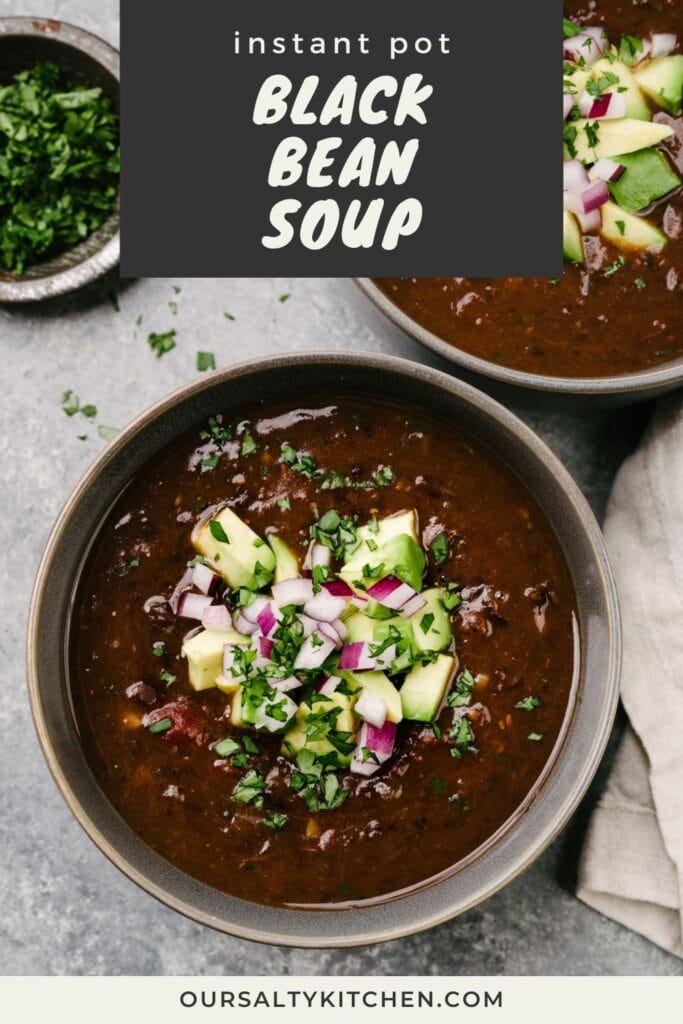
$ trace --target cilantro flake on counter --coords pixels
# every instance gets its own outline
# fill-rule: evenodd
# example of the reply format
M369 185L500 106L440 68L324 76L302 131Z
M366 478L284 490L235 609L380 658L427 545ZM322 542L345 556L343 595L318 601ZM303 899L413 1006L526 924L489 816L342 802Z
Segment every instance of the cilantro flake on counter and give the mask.
M170 330L162 333L152 332L148 335L148 344L157 357L159 358L176 347L176 335L177 333L175 329Z
M204 351L198 351L196 355L196 366L198 371L202 372L208 370L215 370L216 368L215 356L212 352Z

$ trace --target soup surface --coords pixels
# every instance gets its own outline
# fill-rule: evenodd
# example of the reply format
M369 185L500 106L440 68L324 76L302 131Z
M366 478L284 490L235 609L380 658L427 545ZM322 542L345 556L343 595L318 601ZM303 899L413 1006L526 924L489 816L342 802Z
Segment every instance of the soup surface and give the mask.
M545 518L526 490L492 453L456 429L411 407L325 395L255 406L196 428L156 457L130 485L102 524L79 583L70 636L70 677L79 729L89 762L109 799L140 837L183 871L232 895L267 904L326 904L377 898L422 883L459 862L499 829L530 793L550 755L566 714L574 667L575 598L564 556ZM196 620L207 609L213 627L230 611L233 629L250 630L241 652L272 638L263 662L281 711L279 722L252 708L253 725L244 724L259 681L240 684L234 646L226 643L219 677L194 649L209 637ZM234 575L236 558L259 558L252 586L228 587L204 598L213 570ZM325 646L324 664L315 664L331 620L319 608L341 601L334 626L345 641ZM279 624L254 614L272 590L279 598ZM315 587L303 614L286 580L294 574L298 588ZM237 533L251 529L257 537L249 555ZM377 628L385 630L385 644L359 640ZM264 538L277 549L275 585L269 576L274 560ZM372 735L390 739L388 752L373 744ZM401 535L385 542L388 522ZM299 561L289 573L281 558ZM403 554L388 565L397 543ZM375 714L388 719L371 730ZM314 568L302 568L307 551ZM308 639L297 629L308 621Z
M613 377L657 366L683 356L683 308L681 286L683 259L683 203L675 175L683 172L683 119L659 108L644 92L638 99L647 105L643 115L674 130L659 146L669 166L661 197L639 211L667 241L638 252L628 249L629 236L611 239L591 225L583 235L583 264L566 260L562 279L542 279L384 278L376 282L401 310L442 339L475 356L525 372L563 377ZM681 0L601 0L588 4L571 0L565 6L568 17L583 25L604 27L616 55L623 35L648 41L654 33L677 33L678 44L673 54L663 59L673 61L680 111L683 15ZM636 172L631 165L622 180L622 188ZM616 61L605 64L608 74L615 74ZM614 219L621 229L625 217L617 213ZM630 118L630 127L644 123ZM599 121L596 132L607 132ZM619 71L625 81L629 71Z

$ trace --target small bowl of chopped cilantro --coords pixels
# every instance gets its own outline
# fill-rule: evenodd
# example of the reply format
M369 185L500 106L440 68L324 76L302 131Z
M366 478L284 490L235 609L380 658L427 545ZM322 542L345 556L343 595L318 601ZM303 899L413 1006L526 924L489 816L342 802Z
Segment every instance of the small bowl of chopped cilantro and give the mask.
M119 53L109 44L82 29L58 21L17 17L0 19L0 302L29 302L57 296L82 287L114 268L119 261Z

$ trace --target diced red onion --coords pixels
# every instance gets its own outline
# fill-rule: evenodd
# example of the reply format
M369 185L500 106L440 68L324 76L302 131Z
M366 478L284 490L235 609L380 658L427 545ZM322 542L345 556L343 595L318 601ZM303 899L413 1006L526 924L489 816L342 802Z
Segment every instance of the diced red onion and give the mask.
M240 610L237 615L234 621L234 628L240 633L246 635L250 635L256 632L258 628L257 624L248 620L244 615L242 610Z
M331 549L325 545L313 540L309 546L303 566L303 570L311 572L314 568L322 566L328 566L331 564L332 554Z
M651 56L653 59L670 54L676 47L678 43L677 35L673 33L653 33L651 36Z
M386 720L388 711L387 707L383 700L365 689L355 704L355 711L366 722L378 729L382 728Z
M609 191L605 182L601 180L598 180L582 193L583 213L588 214L597 209L609 200Z
M565 60L578 63L582 60L585 66L591 66L599 59L607 45L607 38L602 28L586 28L581 32L564 40L563 45L563 55Z
M573 159L564 162L563 169L563 187L565 191L573 191L578 190L589 185L589 177L583 164L579 160Z
M369 597L392 610L397 610L401 608L417 594L416 590L396 577L388 576L373 585L368 590Z
M341 682L341 678L334 676L328 676L323 681L316 685L316 691L324 695L329 696L337 690Z
M301 606L313 597L313 582L309 579L300 577L285 580L279 583L274 584L272 588L273 597L280 606L293 605Z
M204 594L214 597L218 595L223 586L223 580L211 567L202 563L198 563L192 570L192 584L200 591Z
M299 651L296 659L294 663L294 668L304 670L313 670L321 666L334 649L334 643L315 631L310 637L306 638Z
M322 588L319 593L315 595L305 603L304 608L305 614L319 621L330 622L338 618L346 610L346 600L342 597L338 597L331 594Z
M303 628L303 636L306 637L310 636L318 627L318 621L300 612L298 618Z
M412 616L422 609L427 603L426 599L421 594L417 594L400 609L400 615L407 618Z
M252 639L252 644L257 653L258 658L266 662L270 660L272 654L272 650L274 646L274 641L268 637L263 635L255 635Z
M218 604L209 606L205 608L202 616L202 624L206 629L224 631L230 629L232 622L231 616L227 607L222 604Z
M599 179L592 182L589 186L581 191L568 191L563 194L563 200L564 208L579 216L592 213L609 200L609 190L605 181Z
M574 106L574 96L570 94L566 93L563 96L563 119L566 120Z
M280 680L269 680L272 687L278 691L283 693L290 692L301 687L304 684L295 676L291 676Z
M342 641L346 640L349 631L341 619L336 619L331 622L331 626L335 629L336 632Z
M274 602L268 602L259 614L257 619L257 623L259 628L265 637L269 637L274 633L278 626L281 616L280 610Z
M605 93L596 97L585 91L579 99L579 110L583 117L593 120L624 118L626 113L626 99L623 93Z
M258 616L269 603L268 598L262 595L257 595L250 604L242 607L241 610L242 615L249 621L255 624L258 624Z
M652 44L650 39L641 39L642 49L638 51L633 59L633 64L635 65L639 64L651 55Z
M622 176L625 171L625 166L607 158L601 158L594 164L589 173L591 177L600 179L607 182L616 182Z
M212 605L213 599L207 595L197 594L190 591L185 591L179 596L176 613L178 617L193 619L202 621L205 610Z
M350 770L354 773L368 777L374 775L381 765L387 761L393 754L396 732L396 724L387 721L382 728L378 729L366 722L362 725L351 763ZM363 760L365 750L370 751L376 757Z
M335 649L341 649L344 643L331 622L320 621L317 626L318 631L320 634L333 642Z
M359 746L363 746L372 751L378 758L381 763L385 763L393 755L397 729L396 724L387 720L381 728L377 728L366 722L361 728L359 735Z
M365 611L368 603L368 599L364 596L354 594L349 603L362 611Z
M181 578L176 585L169 599L169 604L176 615L179 601L183 593L187 591L192 585L193 568L188 567L183 574Z
M354 594L353 590L347 583L342 580L333 580L323 584L323 589L333 596L338 597L352 598Z
M339 670L358 671L373 671L376 667L376 662L370 653L369 644L363 640L345 645L342 649L338 664Z
M377 668L384 670L389 669L397 657L397 649L395 644L392 644L382 651L381 653L373 655Z
M577 218L579 222L580 227L583 234L594 233L600 230L602 223L602 218L599 208L586 214L577 214Z

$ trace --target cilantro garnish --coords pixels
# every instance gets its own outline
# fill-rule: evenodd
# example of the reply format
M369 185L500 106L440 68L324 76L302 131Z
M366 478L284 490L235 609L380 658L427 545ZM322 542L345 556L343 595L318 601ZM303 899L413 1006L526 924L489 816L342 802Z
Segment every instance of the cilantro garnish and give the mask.
M285 813L272 812L263 820L263 824L270 828L280 831L285 827L288 821L288 817Z
M541 703L540 699L534 696L530 696L520 701L515 704L515 708L529 711L539 707Z
M215 370L216 368L215 356L212 352L202 351L198 351L196 357L196 362L197 370L201 372L209 370Z
M159 358L176 347L176 330L173 329L162 333L151 332L148 336L148 343L150 347L155 354Z
M148 726L148 731L153 734L160 734L169 730L173 725L173 721L169 716L156 721Z
M238 782L233 792L234 799L241 803L250 804L259 809L263 808L264 800L265 780L259 772L255 770L251 770Z
M449 557L450 551L447 538L445 533L441 533L430 543L430 551L434 560L437 565L443 564Z
M447 701L448 705L453 708L457 708L469 705L472 691L475 685L475 680L469 669L464 669L458 676L454 687L448 696Z
M55 64L43 63L17 74L1 89L0 138L0 266L11 273L21 274L27 266L56 255L84 240L103 223L115 207L118 193L119 162L118 115L101 88L78 87Z
M129 574L133 569L138 567L140 563L138 558L136 557L127 562L124 562L119 565L118 575L123 577Z
M231 543L221 523L218 520L214 519L209 522L209 529L213 538L220 543L229 544Z

